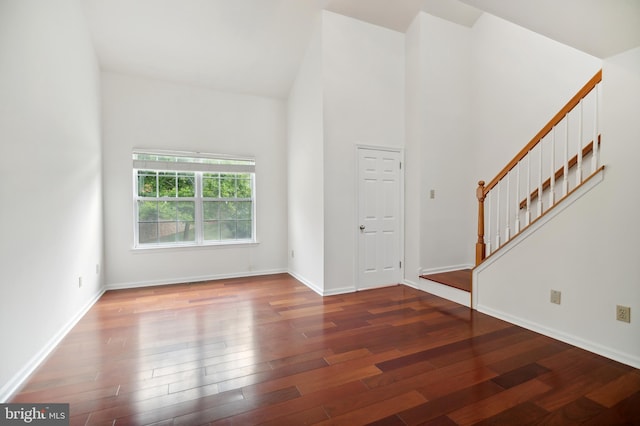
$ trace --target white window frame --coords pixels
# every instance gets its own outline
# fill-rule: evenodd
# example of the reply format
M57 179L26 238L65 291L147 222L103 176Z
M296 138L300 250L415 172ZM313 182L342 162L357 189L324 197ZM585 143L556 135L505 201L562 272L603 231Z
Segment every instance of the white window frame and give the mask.
M134 238L133 249L149 249L212 246L249 245L257 243L256 210L255 162L254 158L214 154L157 150L139 150L135 149L132 155L133 164L132 171L133 184L132 188L133 202L133 232ZM204 240L204 225L203 210L204 202L213 200L213 198L203 196L203 177L205 173L249 174L251 179L251 239ZM139 243L139 216L138 201L153 201L194 201L194 215L195 237L194 241ZM194 173L195 181L195 197L144 197L138 195L138 170L146 170L160 172L185 172ZM247 201L247 199L229 198L223 198L229 201Z

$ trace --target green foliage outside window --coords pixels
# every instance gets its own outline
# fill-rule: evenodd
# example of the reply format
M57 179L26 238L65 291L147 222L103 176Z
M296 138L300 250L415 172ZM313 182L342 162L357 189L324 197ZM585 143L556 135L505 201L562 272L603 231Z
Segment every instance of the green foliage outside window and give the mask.
M244 240L251 239L253 226L252 175L247 173L197 173L143 170L137 170L138 243L143 244L178 242L194 242L196 238L196 203L201 206L202 224L202 237L204 241ZM201 195L196 193L196 180L201 177Z

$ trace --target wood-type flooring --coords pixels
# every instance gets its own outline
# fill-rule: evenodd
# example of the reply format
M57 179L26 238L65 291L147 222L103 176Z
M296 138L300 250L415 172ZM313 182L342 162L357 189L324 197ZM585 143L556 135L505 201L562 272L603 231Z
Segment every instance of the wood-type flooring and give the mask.
M459 270L425 275L421 275L420 278L421 278L436 282L468 292L471 292L472 288L472 269Z
M13 397L12 402L70 403L71 425L298 425L309 424L363 425L472 425L584 424L592 425L640 424L640 371L403 285L322 298L287 274L106 292Z

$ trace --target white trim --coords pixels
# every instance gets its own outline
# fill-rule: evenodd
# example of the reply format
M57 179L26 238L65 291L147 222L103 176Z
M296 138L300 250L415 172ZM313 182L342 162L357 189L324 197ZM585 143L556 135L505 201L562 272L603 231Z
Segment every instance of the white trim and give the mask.
M323 291L322 295L325 296L330 296L344 294L354 293L358 291L353 285L352 287L342 287L334 289L331 289L327 291Z
M636 368L640 368L640 357L628 353L616 351L592 341L583 339L579 337L551 328L542 325L522 318L513 316L504 312L487 307L480 304L476 309L480 312L544 335L564 342L625 364Z
M402 154L404 151L403 147L393 146L392 146L370 145L366 144L357 144L355 145L356 149L364 149L381 151L394 152L398 152Z
M170 252L175 250L181 252L186 250L184 249L191 249L200 250L209 248L218 249L226 249L242 247L255 247L260 245L259 241L228 240L222 243L216 243L196 244L192 243L163 245L164 244L150 244L137 247L132 246L130 250L131 253L140 253L158 251L163 253Z
M102 289L83 307L56 333L48 341L21 369L0 388L0 403L5 403L19 388L25 381L40 365L62 340L103 295L106 289Z
M425 269L420 268L417 275L425 275L441 273L450 272L465 269L473 269L475 265L471 264L461 264L459 265L455 265L440 267Z
M288 274L312 290L316 293L321 296L323 296L323 290L315 284L298 274L294 272L288 270Z
M414 288L462 305L467 307L471 307L471 296L470 292L462 290L433 281L421 278L418 284L413 283L409 281L404 282Z
M114 290L138 288L156 286L180 284L198 282L219 280L224 279L249 277L256 276L271 275L289 272L285 269L274 269L272 270L268 270L245 272L247 271L223 274L200 276L184 277L172 279L155 280L105 284L105 290Z
M153 155L171 157L184 157L192 159L231 160L229 161L251 162L255 163L256 161L255 156L249 156L211 153L207 153L195 151L188 151L170 150L156 149L134 148L132 151L132 155ZM136 161L148 161L146 160L133 160ZM208 163L200 163L203 164L210 164Z
M418 284L405 280L405 283L410 286L417 289L437 296L467 307L471 307L471 296L470 292L462 290L433 281L422 278L420 278ZM474 265L470 264L461 264L457 265L453 265L426 269L420 268L418 271L418 275L425 275L449 272L464 269L473 269Z
M412 281L407 279L405 279L400 283L412 288L420 290L419 285Z
M198 163L176 162L145 160L133 160L133 169L138 170L169 171L188 172L230 173L255 173L255 165L220 164L208 164Z
M357 291L355 287L344 287L336 289L332 289L328 291L325 291L318 286L312 282L294 272L290 271L288 273L297 280L322 297L343 294L353 293Z

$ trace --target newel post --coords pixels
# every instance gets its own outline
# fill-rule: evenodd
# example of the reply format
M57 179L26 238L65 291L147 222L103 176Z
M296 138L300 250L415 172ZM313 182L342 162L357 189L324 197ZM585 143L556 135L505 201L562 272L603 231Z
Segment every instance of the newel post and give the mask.
M479 181L477 190L476 194L478 201L478 239L476 245L476 266L480 264L484 260L485 256L485 248L486 246L484 240L484 204L485 196L484 189L485 181Z

